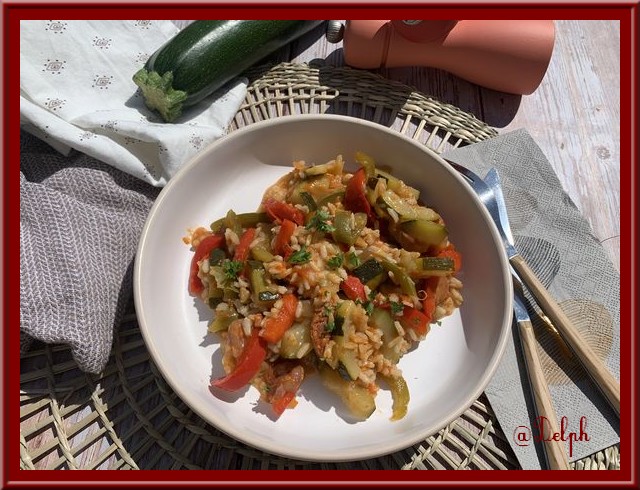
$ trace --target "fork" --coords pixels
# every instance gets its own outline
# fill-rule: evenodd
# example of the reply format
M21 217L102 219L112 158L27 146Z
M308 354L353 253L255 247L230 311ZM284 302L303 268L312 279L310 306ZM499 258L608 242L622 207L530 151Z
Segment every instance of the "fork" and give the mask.
M496 199L496 195L483 179L467 168L454 162L447 160L450 165L466 178L472 188L486 207L497 227L506 249L509 261L516 274L527 286L542 310L549 317L566 344L580 362L618 416L620 412L620 388L619 383L608 370L602 361L584 339L577 328L573 324L514 247L506 214L506 207L503 206L503 221L500 215L500 207Z

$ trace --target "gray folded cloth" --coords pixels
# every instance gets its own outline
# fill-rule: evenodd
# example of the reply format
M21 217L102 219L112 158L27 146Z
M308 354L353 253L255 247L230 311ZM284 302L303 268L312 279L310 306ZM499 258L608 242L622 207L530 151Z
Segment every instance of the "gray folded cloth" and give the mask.
M78 152L65 157L42 141L22 131L21 137L20 186L20 307L21 353L36 339L49 343L69 344L80 369L92 373L99 373L106 365L112 345L114 327L118 325L125 307L132 294L132 265L140 233L151 206L159 190L128 174Z
M486 141L448 152L445 157L467 167L483 177L492 166L497 169L501 177L510 224L520 253L613 374L619 379L620 361L619 274L592 233L589 225L566 193L544 154L525 130L518 130ZM570 461L576 461L619 443L619 420L585 372L560 339L538 315L528 292L533 323L539 346L538 351L559 422L564 419L567 424L563 436ZM528 387L528 381L516 334L509 341L504 357L486 391L493 410L523 469L539 469L544 463L542 448L534 441L537 437L536 420Z

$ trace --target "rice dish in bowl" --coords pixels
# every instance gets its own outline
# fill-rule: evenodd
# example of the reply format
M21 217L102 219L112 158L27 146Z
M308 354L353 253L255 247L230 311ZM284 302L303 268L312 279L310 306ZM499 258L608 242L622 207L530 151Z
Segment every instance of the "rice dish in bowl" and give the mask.
M426 338L432 323L439 322L462 304L462 283L455 275L461 268L461 257L450 240L443 219L436 211L419 203L420 192L378 167L371 157L359 151L354 157L361 167L353 173L345 171L342 155L321 165L308 165L303 161L295 161L292 170L267 189L258 212L237 214L232 210L206 228L198 227L183 240L194 249L188 289L212 309L214 317L207 330L221 336L224 353L222 361L226 376L212 380L214 390L238 391L250 383L260 391L260 399L270 404L276 417L297 404L296 395L305 378L318 372L325 386L340 396L354 418L367 419L375 409L375 397L382 384L389 388L394 399L392 421L403 418L411 397L398 363L411 347Z
M381 125L349 117L329 115L304 115L279 118L250 125L215 142L186 164L161 192L150 213L139 244L134 271L134 297L140 329L151 357L167 384L185 404L207 423L240 441L270 453L303 460L324 461L358 460L394 452L424 440L458 418L481 394L500 360L511 325L511 286L508 263L494 223L469 186L442 159L419 143ZM392 194L379 191L371 210L380 223L405 223L409 208L417 203L440 216L432 222L443 225L448 242L461 259L461 268L448 276L448 300L435 309L425 336L400 321L406 305L425 314L425 278L416 273L417 258L435 255L435 250L415 251L404 238L393 238L392 232L362 219L361 210L344 207L344 196L322 202L338 182L337 196L362 167L357 152L364 152L373 160L377 174L383 172L419 193L419 201L394 200ZM252 376L235 391L214 386L238 366L241 357L226 353L230 323L217 322L216 308L225 302L241 321L232 330L262 334L265 317L289 318L286 294L296 295L297 302L289 334L264 345L265 362L283 365L263 384ZM283 256L272 250L284 219L267 215L268 198L294 206L305 218L295 227ZM301 160L314 172L323 172L323 165L337 160L342 157L342 176L330 185L302 189L292 200L285 195L299 183L316 180L294 177ZM301 364L305 373L294 399L275 404L263 392L298 386L295 371L290 383L275 382L289 367ZM213 275L196 255L201 233L223 236L223 255L207 259L208 266L221 267ZM317 322L332 334L309 339L320 301L314 293L324 280L334 300ZM413 281L417 294L404 294L393 266L400 264ZM246 261L233 260L248 228L256 228ZM402 382L395 387L399 395L395 412L393 390L384 376L400 372L410 399L405 406ZM354 402L344 396L344 381L369 392ZM379 338L366 336L372 313L383 335ZM345 274L359 279L366 299L349 299L346 292L362 294L360 286L350 279L344 288ZM338 375L335 385L319 370L327 366ZM374 262L356 273L372 257L383 268L383 282ZM342 242L349 239L348 229L359 234L352 246ZM190 278L200 276L200 285L190 291ZM374 182L366 178L366 193L375 192ZM326 347L322 362L313 345ZM218 275L215 286L203 282ZM337 250L342 254L342 266L338 267ZM379 363L381 354L393 362ZM356 343L362 332L367 342ZM423 321L412 323L421 331ZM368 296L374 290L383 297ZM392 356L404 353L395 363ZM342 229L337 236L331 227Z

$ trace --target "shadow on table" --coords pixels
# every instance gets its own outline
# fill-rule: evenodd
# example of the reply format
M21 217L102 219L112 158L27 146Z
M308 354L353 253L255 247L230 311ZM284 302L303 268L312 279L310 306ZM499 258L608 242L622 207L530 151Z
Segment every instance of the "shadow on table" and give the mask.
M379 75L385 78L413 88L417 91L440 101L446 104L450 104L464 111L472 114L490 126L498 128L506 127L514 118L520 106L522 96L500 92L479 86L442 70L428 67L411 67L409 68L395 68L372 70L365 70ZM342 49L337 49L323 60L313 60L331 66L344 66L344 57Z

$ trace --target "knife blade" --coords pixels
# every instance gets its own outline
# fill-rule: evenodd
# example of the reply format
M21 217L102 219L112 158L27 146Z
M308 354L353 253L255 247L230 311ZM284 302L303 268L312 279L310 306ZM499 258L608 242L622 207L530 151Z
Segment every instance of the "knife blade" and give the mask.
M505 203L499 174L495 168L491 168L483 179L492 190L493 192L497 207L499 223L500 228L504 232L502 236L509 259L518 253L515 247Z

